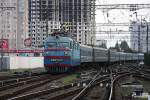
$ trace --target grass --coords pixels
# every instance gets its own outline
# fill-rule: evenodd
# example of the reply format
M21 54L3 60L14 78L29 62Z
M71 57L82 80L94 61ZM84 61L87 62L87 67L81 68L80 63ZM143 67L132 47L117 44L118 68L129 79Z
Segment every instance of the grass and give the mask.
M139 81L143 84L144 88L145 91L149 93L150 93L150 84L149 86L150 82L149 80L141 79L139 79Z
M25 69L21 68L19 69L14 69L10 70L10 73L19 72L29 71L29 72L33 69Z
M122 92L123 96L127 96L131 94L133 92L133 88L129 87L122 87L121 90L122 88Z
M148 98L135 98L132 100L148 100Z
M45 69L41 68L21 68L17 69L13 69L9 70L9 73L20 72L35 72L36 73L45 72Z
M77 75L75 74L68 76L63 78L62 81L63 79L63 84L66 85L67 85L73 82L77 79Z

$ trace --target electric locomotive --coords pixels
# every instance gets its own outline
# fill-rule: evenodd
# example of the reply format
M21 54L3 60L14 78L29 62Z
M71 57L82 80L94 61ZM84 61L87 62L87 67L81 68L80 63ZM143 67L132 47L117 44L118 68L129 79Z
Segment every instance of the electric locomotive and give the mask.
M50 36L46 39L45 43L44 62L45 69L50 73L62 73L69 72L75 69L80 65L84 66L85 65L95 64L96 66L102 64L111 63L131 61L143 61L144 59L144 55L139 53L129 53L119 52L101 48L90 46L81 45L77 42L69 37L65 36L57 35L53 35L55 36Z
M79 43L78 43L72 39L70 38L56 35L54 36L50 36L46 39L45 44L44 61L44 65L46 70L51 73L62 73L70 71L74 69L74 67L80 65L80 48Z

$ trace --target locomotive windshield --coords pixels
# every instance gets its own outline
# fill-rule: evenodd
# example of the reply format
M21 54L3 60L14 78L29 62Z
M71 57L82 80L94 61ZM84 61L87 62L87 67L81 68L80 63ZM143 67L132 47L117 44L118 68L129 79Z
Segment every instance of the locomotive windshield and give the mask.
M66 42L57 42L59 43L53 42L48 42L47 45L48 48L69 48L69 44Z
M55 42L48 42L47 45L48 48L56 48L57 47L57 43Z
M58 45L59 48L69 48L69 44L66 42L59 42Z

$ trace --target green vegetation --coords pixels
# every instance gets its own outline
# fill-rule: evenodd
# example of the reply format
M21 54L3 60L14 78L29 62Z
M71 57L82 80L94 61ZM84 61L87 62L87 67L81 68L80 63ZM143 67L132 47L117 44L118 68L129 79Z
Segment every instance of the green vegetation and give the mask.
M73 82L77 79L77 75L75 74L68 76L63 78L62 80L63 80L64 85L67 85Z
M115 45L115 49L118 51L120 51L120 46L117 40L117 43Z
M140 83L142 83L144 87L145 92L148 92L150 95L150 84L149 86L150 82L150 81L145 79L139 78L141 79L138 79Z
M123 50L128 51L129 49L129 47L126 41L122 41L120 45L120 48Z
M129 48L128 44L125 40L123 41L119 44L118 41L116 42L115 47L110 47L110 49L115 49L119 52L120 51L128 52L129 53L136 52L138 51L134 51L130 48Z
M121 88L122 90L122 95L124 96L128 96L132 94L134 90L133 88L129 87L123 87Z
M134 100L148 100L148 98L134 98Z
M150 66L150 54L145 53L144 56L144 61L145 65Z

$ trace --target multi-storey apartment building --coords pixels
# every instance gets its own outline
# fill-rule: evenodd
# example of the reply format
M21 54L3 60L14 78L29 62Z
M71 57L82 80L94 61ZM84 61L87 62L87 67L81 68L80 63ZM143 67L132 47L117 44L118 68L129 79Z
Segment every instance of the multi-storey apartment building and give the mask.
M26 46L24 44L25 39L29 38L28 35L28 27L29 29L28 20L28 0L18 0L18 34L19 38L17 38L18 42L17 40L17 44L21 44L19 45L18 46L19 49L24 49Z
M0 27L0 38L2 39L6 39L8 42L9 48L17 48L17 39L18 25L17 26L18 18L18 13L17 15L18 9L18 4L17 0L0 0L0 24L1 22Z
M145 21L139 22L140 21L137 22L135 21L131 23L130 28L131 35L131 39L130 44L131 42L131 48L134 50L141 52L147 52L147 36L148 38L148 51L150 51L150 28L149 27L150 23Z
M28 26L28 22L27 19L28 21L27 15L28 15L27 11L28 13L28 7L27 9L28 5L27 0L0 0L0 24L1 22L0 27L0 39L4 39L8 41L8 46L9 44L8 48L11 49L20 49L24 47L24 39L26 38L25 35L27 35L28 29L27 30Z
M69 36L73 38L82 44L93 44L95 40L95 0L29 0L29 29L30 37L32 37L32 46L37 47L42 47L44 41L48 35L53 33L54 31L62 29L62 30L67 32Z

